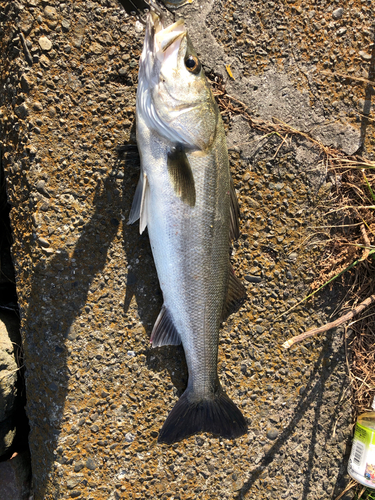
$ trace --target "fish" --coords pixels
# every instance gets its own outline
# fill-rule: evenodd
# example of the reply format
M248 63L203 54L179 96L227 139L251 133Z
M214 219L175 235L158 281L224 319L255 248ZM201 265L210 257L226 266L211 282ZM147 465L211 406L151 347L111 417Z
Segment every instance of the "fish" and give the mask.
M187 4L191 4L193 0L162 0L163 3L168 7L174 9L176 9L183 6Z
M136 106L136 134L141 166L140 175L129 217L129 225L139 219L140 234L147 226L150 243L164 302L153 328L150 340L153 347L182 344L188 368L188 386L167 417L158 436L158 443L172 444L197 433L206 432L232 440L247 432L247 422L239 409L223 390L217 374L219 331L220 325L237 302L245 298L245 289L234 273L230 260L230 242L239 236L239 207L230 173L226 139L222 118L201 64L182 19L165 28L159 15L152 9L147 15L144 45L140 59Z

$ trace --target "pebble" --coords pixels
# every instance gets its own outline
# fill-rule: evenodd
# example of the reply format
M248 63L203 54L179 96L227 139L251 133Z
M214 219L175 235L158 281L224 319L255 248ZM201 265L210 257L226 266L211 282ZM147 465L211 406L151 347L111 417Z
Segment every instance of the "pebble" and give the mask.
M295 252L292 252L290 255L289 253L288 260L292 261L296 261L298 256L299 255Z
M41 36L38 41L40 46L43 49L41 50L49 51L52 47L52 43L49 38L48 38L45 36Z
M36 111L41 111L43 110L43 106L42 105L39 101L35 101L33 104L33 110Z
M275 428L272 428L267 431L267 438L270 440L274 440L278 437L279 433L279 430Z
M335 9L332 13L332 15L333 19L337 20L342 18L344 10L344 9L340 7L340 8Z
M245 280L251 283L258 283L262 281L261 277L257 276L250 275L246 275L245 278Z
M29 113L28 106L25 104L27 103L23 103L16 107L14 111L17 116L21 119L25 119L28 115Z
M89 48L90 52L91 52L97 55L102 53L104 49L104 48L101 44L97 42L93 42L90 46Z
M68 478L66 482L67 486L68 489L72 489L76 487L82 480L83 479L83 475L82 474L78 474Z
M61 23L61 24L63 31L69 31L71 25L69 21L67 19L63 19Z
M130 443L134 441L134 435L131 433L127 433L124 438L125 438L125 441Z
M98 465L94 459L90 458L89 457L86 461L86 467L91 470L95 470L98 466Z
M341 36L345 34L347 30L345 27L340 28L339 30L337 30L336 34L339 36Z
M75 25L74 31L74 35L73 44L76 48L80 48L82 44L86 23L87 25L87 20L84 16L80 16L77 21Z
M136 21L135 26L135 30L137 33L141 33L144 29L144 25L138 21Z
M36 240L44 247L49 247L50 245L49 241L46 239L42 237L40 237Z
M56 114L56 108L54 106L50 106L48 109L48 113L51 118L55 116Z
M50 197L50 195L47 190L46 188L46 184L45 180L41 179L36 183L35 188L42 194L47 197Z
M257 201L252 198L248 197L246 201L247 201L248 205L253 208L259 208L260 206L260 205Z
M48 68L50 64L50 62L47 56L43 54L42 54L39 59L39 63L45 68Z
M27 76L23 74L21 77L21 87L23 92L27 93L30 91L31 83L31 82Z
M81 462L77 462L74 467L74 471L77 472L78 472L83 469L85 465L84 462L80 461Z
M54 27L57 25L58 17L57 12L55 8L47 5L44 10L44 15L50 27Z
M284 184L282 183L277 183L275 184L271 182L268 187L272 190L281 191L281 190L284 186Z
M55 251L53 248L47 248L43 247L42 249L43 253L45 253L47 255L51 255L56 252Z
M366 61L370 61L372 57L371 54L368 53L364 51L359 51L359 54L362 59Z

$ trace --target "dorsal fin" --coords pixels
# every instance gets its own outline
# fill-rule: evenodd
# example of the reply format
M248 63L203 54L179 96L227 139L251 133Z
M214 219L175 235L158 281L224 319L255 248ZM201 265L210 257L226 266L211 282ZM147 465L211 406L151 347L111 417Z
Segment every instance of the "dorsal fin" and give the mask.
M240 214L238 202L234 186L232 178L230 178L230 240L237 240L240 234L239 229L239 212Z
M246 289L236 276L233 269L230 264L228 282L226 299L223 306L222 317L223 322L233 311L238 302L242 301L246 296Z
M179 334L173 323L173 321L167 308L163 304L162 308L156 321L153 328L150 340L152 347L158 347L166 345L177 345L181 344L181 339Z
M169 175L176 194L176 195L180 197L182 201L193 207L195 206L196 196L194 179L190 165L184 149L181 145L176 145L168 154L167 162Z

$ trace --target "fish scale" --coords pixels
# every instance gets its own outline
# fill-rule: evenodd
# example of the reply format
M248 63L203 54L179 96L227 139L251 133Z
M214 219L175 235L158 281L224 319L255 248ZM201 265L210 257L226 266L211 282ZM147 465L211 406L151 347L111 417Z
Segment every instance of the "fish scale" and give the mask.
M237 204L230 176L228 155L222 119L192 44L180 21L164 30L158 16L152 10L147 19L144 49L141 56L136 110L137 140L141 161L141 174L129 219L130 224L140 217L140 231L147 227L164 303L151 335L152 346L182 343L189 372L188 386L168 416L159 435L159 442L170 444L196 433L204 431L229 438L237 437L246 432L247 426L243 415L222 389L217 375L217 360L220 323L230 303L244 296L244 289L232 271L229 258L230 240L237 232Z

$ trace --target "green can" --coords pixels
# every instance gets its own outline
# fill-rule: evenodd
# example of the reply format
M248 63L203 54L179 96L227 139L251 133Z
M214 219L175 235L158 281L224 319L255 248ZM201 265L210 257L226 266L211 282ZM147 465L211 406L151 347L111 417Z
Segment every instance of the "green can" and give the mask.
M350 455L348 467L348 472L351 477L363 485L375 489L375 411L362 414L358 417L355 429L351 453ZM375 397L372 407L375 410Z

